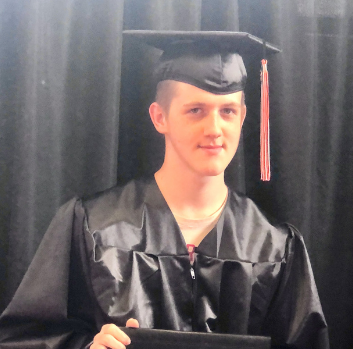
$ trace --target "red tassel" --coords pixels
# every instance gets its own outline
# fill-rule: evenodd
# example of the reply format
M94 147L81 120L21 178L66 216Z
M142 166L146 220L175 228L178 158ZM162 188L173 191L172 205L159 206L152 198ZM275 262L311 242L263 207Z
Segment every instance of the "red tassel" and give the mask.
M267 66L267 60L263 59L262 61L261 80L261 119L260 142L260 156L261 178L262 181L269 181L271 176L270 167L270 160L269 137L269 82Z

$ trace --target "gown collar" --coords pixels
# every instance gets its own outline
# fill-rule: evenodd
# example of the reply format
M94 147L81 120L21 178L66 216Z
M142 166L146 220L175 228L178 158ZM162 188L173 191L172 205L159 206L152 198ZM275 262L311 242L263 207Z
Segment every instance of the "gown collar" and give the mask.
M167 221L169 227L174 228L170 230L170 234L174 234L174 237L170 236L170 241L175 243L176 253L188 254L188 252L184 238L176 220L172 212L162 194L156 182L155 178L151 178L147 185L145 193L144 201L146 205L147 215L151 213L154 214L163 215L163 220ZM207 234L196 249L195 252L207 255L211 257L218 258L224 227L225 211L229 210L231 198L230 194L231 190L228 187L228 196L222 212L215 227ZM145 220L144 224L146 224Z

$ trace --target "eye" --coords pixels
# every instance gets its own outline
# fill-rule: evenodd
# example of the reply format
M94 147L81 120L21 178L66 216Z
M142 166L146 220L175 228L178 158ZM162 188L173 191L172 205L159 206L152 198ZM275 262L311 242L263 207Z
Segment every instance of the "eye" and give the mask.
M202 110L200 109L202 108L196 107L191 109L190 108L189 113L193 114L197 114L201 113Z
M226 115L236 115L237 113L235 109L229 108L225 108L221 110L222 113Z

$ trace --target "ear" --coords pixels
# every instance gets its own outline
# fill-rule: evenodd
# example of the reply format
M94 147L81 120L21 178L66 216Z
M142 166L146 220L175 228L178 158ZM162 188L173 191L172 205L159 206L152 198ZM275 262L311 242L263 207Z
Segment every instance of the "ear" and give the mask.
M149 112L152 122L153 123L155 128L159 133L164 134L166 133L167 129L166 115L162 107L156 102L155 102L151 104L149 108Z

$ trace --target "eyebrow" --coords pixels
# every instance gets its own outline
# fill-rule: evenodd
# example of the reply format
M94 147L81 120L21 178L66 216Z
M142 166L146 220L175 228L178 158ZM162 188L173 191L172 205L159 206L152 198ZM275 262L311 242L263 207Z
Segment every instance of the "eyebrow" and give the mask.
M229 102L231 103L226 103L221 106L223 107L241 107L241 104L239 103L233 102Z
M184 107L199 106L204 106L205 104L206 103L198 102L194 101L196 102L192 102L181 105Z
M184 104L183 103L182 107L186 107L205 106L206 104L207 103L198 102L192 102ZM241 103L231 102L230 103L226 103L221 105L221 107L225 108L230 107L241 107Z

